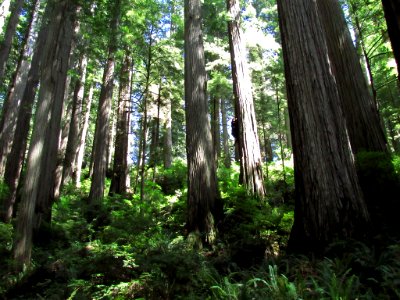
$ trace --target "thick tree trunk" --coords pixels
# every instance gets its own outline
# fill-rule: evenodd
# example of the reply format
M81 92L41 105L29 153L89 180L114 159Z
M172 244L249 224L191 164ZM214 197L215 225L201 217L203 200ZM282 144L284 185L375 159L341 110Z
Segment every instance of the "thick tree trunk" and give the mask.
M20 18L20 14L24 4L24 0L16 0L13 5L11 9L11 14L5 31L4 38L0 46L0 83L2 83L4 75L6 68L7 61L11 50L13 37L15 36L17 28Z
M81 126L81 130L79 134L79 142L78 149L75 161L76 168L76 172L73 173L73 179L77 188L81 186L81 178L82 166L85 152L86 140L87 134L89 127L90 112L93 98L94 86L95 85L91 84L89 90L87 98L86 109L84 116L83 122Z
M188 194L187 207L188 211L187 228L189 233L201 234L206 242L212 242L215 234L214 228L215 208L217 195L216 172L216 168L212 143L212 138L210 122L208 115L208 106L206 92L206 76L203 39L201 24L202 20L201 13L201 0L185 0L185 94L186 116L186 141L188 168Z
M116 194L125 195L127 192L127 177L129 176L128 159L128 149L129 143L128 139L129 129L129 121L130 87L132 72L130 69L132 63L131 62L130 54L126 53L125 60L120 72L120 78L119 95L117 117L117 124L114 156L113 171L110 189L110 194Z
M382 0L382 3L384 11L385 18L387 23L388 33L390 38L393 51L397 66L398 75L398 79L400 82L400 0Z
M9 189L9 195L4 201L4 216L3 220L8 223L11 219L13 214L13 207L16 200L18 183L20 179L20 176L25 157L32 113L32 109L36 93L36 89L39 83L41 55L46 39L47 33L47 25L45 22L41 27L41 29L35 45L35 50L32 59L25 88L21 99L20 108L18 114L14 138L11 150L7 160L5 169L4 180ZM48 16L49 10L47 7L43 19L46 23Z
M72 109L69 127L68 141L65 154L63 165L63 171L61 185L60 189L72 178L72 174L76 171L74 167L75 159L78 151L79 137L79 131L80 119L82 111L82 105L84 94L84 90L86 75L87 61L87 57L84 55L82 55L79 65L78 72L78 77L75 82L72 103Z
M225 100L221 98L221 108L222 126L223 130L222 131L223 149L224 155L224 165L227 169L231 167L231 156L229 148L229 140L228 127L227 125L228 121L226 107Z
M114 83L114 79L115 53L117 49L117 38L116 34L119 23L120 15L120 0L116 0L114 6L114 12L113 19L111 22L111 34L109 44L109 50L108 59L104 71L103 78L103 82L100 94L94 141L93 150L94 155L93 164L93 169L92 182L89 197L89 204L94 205L100 204L104 196L105 180L107 165L107 139L109 131L109 122L112 103L112 98Z
M32 7L29 18L29 22L24 39L25 44L21 51L20 56L15 73L3 106L3 110L0 123L0 177L4 176L5 167L8 154L10 153L16 125L18 113L22 96L26 85L30 64L29 60L32 56L34 45L34 41L37 37L36 30L37 30L39 2L37 0L32 3Z
M289 248L293 251L322 251L331 242L337 238L350 238L365 234L369 219L368 212L359 185L344 118L334 78L331 72L327 48L315 1L311 0L278 0L278 8L283 48L285 71L293 144L296 196L295 219L289 242Z
M232 20L228 22L228 26L232 67L232 75L235 99L235 112L237 120L238 132L237 140L238 144L240 158L241 182L251 194L264 198L265 192L262 170L261 154L257 130L257 125L253 101L251 81L246 61L246 52L245 47L241 39L240 18L240 9L238 0L227 0L227 8Z
M342 106L345 117L351 145L354 153L362 151L387 151L386 139L382 126L377 106L373 98L369 93L367 84L349 31L346 22L342 9L338 0L327 0L318 2L318 8L320 16L320 20L325 30L325 34L333 73L335 77Z
M50 221L51 213L51 206L54 184L54 172L56 167L58 142L67 73L69 64L69 58L73 33L73 18L76 12L76 6L69 0L63 1L52 1L47 4L53 7L50 22L48 26L47 40L42 50L41 83L35 120L28 157L26 175L22 193L20 208L18 214L17 231L14 249L14 258L20 267L29 265L31 254L33 226L39 226L43 220Z

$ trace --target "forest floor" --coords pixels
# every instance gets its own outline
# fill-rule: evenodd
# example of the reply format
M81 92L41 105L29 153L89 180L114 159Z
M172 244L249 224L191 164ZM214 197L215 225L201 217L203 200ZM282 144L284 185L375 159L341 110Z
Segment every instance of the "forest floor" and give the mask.
M261 202L248 196L242 188L237 186L238 168L219 168L219 186L224 204L224 218L218 224L218 236L214 244L198 248L186 238L185 226L186 168L182 162L176 162L171 170L159 170L155 182L147 181L144 202L135 194L125 198L117 196L105 198L104 204L97 212L97 216L91 222L87 221L85 200L89 192L90 180L84 180L81 190L67 185L60 200L53 206L53 224L35 239L32 267L19 274L12 273L11 251L14 226L0 223L0 298L5 299L340 299L400 299L400 245L397 240L380 248L354 241L346 241L334 243L323 258L286 255L285 250L293 221L293 169L285 168L286 183L283 179L282 172L274 165L269 166L267 179L268 201Z

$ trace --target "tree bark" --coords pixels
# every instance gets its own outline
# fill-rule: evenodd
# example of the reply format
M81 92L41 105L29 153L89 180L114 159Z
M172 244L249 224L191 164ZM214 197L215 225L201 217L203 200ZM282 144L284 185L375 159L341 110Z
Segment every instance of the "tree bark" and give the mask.
M224 165L227 169L231 167L231 156L229 148L229 140L228 127L227 125L228 121L226 107L225 100L221 98L221 107L222 127L223 128L222 135L223 144L224 160Z
M77 188L81 186L81 177L82 167L85 151L87 133L89 128L90 112L93 98L94 86L93 82L90 86L89 91L87 98L86 109L84 116L84 118L79 135L79 142L78 149L76 157L76 171L73 175L73 179Z
M75 82L72 103L72 109L69 127L68 141L65 154L63 165L63 171L61 185L60 189L72 178L72 174L77 171L74 167L75 159L78 151L80 118L82 111L82 105L84 94L84 90L86 75L87 62L87 58L83 53L79 64L78 73L78 77Z
M217 196L216 170L212 140L211 128L208 113L208 106L206 92L206 76L204 52L203 39L201 25L202 20L201 13L201 0L185 0L184 10L185 22L185 94L186 116L186 144L188 167L188 190L187 207L188 211L187 228L189 233L202 234L204 241L209 242L213 241L215 233L214 225L216 200Z
M398 75L398 79L400 82L400 23L400 0L382 0L382 4L386 21L387 23L388 32L397 66Z
M227 0L227 8L232 20L228 22L228 27L232 68L232 75L235 99L235 114L237 119L238 133L237 139L240 159L241 183L245 186L249 193L257 196L261 198L265 197L265 191L262 170L261 154L257 130L257 125L253 101L252 92L251 80L246 61L246 50L241 38L240 21L240 9L238 0Z
M149 167L153 168L153 180L155 177L155 173L157 164L159 160L159 152L160 147L159 143L160 129L160 116L162 101L161 102L162 85L160 80L160 82L157 98L157 116L153 118L152 122L152 126L151 141L150 148Z
M117 116L117 124L114 156L113 171L109 195L115 194L124 195L127 193L127 177L129 176L128 159L128 149L129 143L128 139L129 129L129 121L130 87L132 72L130 68L132 63L129 53L126 53L125 60L120 72L120 77L119 96Z
M96 123L95 138L95 142L92 150L94 153L92 182L89 197L89 205L99 205L104 197L105 179L107 164L107 139L109 131L109 122L112 103L112 98L114 83L114 79L115 53L117 49L118 40L116 36L120 17L120 0L116 0L114 6L113 18L111 22L111 28L108 59L104 71L103 78L103 82L100 94L98 111Z
M168 100L166 114L166 118L164 126L164 146L163 150L164 158L164 168L167 169L171 167L172 165L172 122L171 117L172 105L171 100Z
M25 44L21 50L20 57L18 61L17 67L5 101L3 106L3 110L0 123L0 177L4 176L6 161L11 149L15 131L15 127L17 122L17 118L22 96L26 85L30 64L29 59L31 58L33 51L34 41L37 37L36 30L37 30L39 1L35 0L32 4L29 18L29 22L24 39Z
M4 199L4 221L9 222L13 215L13 207L15 203L17 194L17 190L21 172L25 157L32 114L32 109L36 93L36 89L39 82L40 73L41 51L45 44L47 33L47 20L49 12L47 7L43 19L43 23L41 27L39 35L35 45L35 48L30 67L26 84L21 101L18 113L17 121L14 138L11 150L7 160L5 169L4 180L9 189L9 193L6 199Z
M295 172L296 201L295 206L295 218L289 242L289 250L300 252L322 252L328 244L338 238L356 238L365 234L370 218L360 189L345 123L344 115L341 108L335 80L331 72L328 51L323 30L318 15L316 2L312 0L278 0L278 8L283 49L286 81L292 136Z
M13 5L11 9L11 13L5 32L4 38L0 46L0 83L2 83L4 79L4 75L6 68L7 61L11 50L13 37L15 36L17 28L20 18L20 14L24 4L24 0L16 0Z
M30 264L33 227L39 228L43 220L50 222L51 215L51 206L54 184L54 173L56 166L59 135L66 80L69 63L69 58L73 33L73 19L77 9L71 0L52 1L47 4L53 7L45 44L42 50L41 77L41 86L39 95L34 128L32 134L27 163L27 169L22 194L20 208L18 214L17 231L14 247L14 257L18 265L22 267Z
M326 38L332 70L335 77L342 106L345 117L351 145L354 153L362 151L378 151L387 152L386 138L382 126L377 106L369 91L358 57L357 53L352 41L342 9L338 0L318 1L318 8L321 22L325 31Z
M218 166L218 160L220 156L221 152L221 148L220 125L220 101L217 97L213 97L212 100L212 116L211 114L212 120L211 125L213 141L213 145L216 165Z

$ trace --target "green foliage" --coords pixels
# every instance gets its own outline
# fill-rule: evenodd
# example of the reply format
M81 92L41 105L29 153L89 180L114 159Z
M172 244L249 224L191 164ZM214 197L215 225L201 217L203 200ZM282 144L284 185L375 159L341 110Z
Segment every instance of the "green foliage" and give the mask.
M0 222L0 254L3 255L11 250L13 239L13 226L10 224L6 224L2 222Z
M392 161L394 170L398 177L400 178L400 156L393 156L393 157Z
M397 216L397 212L400 208L399 196L400 190L400 177L396 170L396 157L394 160L388 153L376 152L362 152L357 154L356 161L358 177L360 181L374 226L380 230L375 234L384 235L398 235L397 229L400 224Z
M3 198L8 196L9 192L9 187L2 181L0 181L0 199L4 199Z
M167 195L172 195L176 194L176 192L185 188L187 184L187 164L182 160L178 159L173 162L171 167L167 169L160 170L160 173L158 173L157 182L161 187L163 193Z

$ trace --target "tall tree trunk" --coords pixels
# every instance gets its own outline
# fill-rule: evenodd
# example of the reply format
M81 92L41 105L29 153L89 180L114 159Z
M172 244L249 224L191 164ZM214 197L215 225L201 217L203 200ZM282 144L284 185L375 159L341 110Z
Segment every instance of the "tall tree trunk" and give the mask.
M387 23L388 33L390 38L393 51L397 66L398 75L398 79L400 82L400 0L382 0L382 4L384 11L385 18Z
M128 139L129 129L129 121L130 87L132 72L130 68L132 64L129 51L127 51L124 62L120 72L120 76L119 97L118 101L117 124L114 156L113 171L110 189L110 194L118 194L123 195L127 193L127 178L129 174L128 161L128 149L129 143Z
M213 145L215 156L215 160L217 167L218 165L218 160L220 156L221 152L221 148L220 125L220 101L217 97L213 97L212 100L212 120L211 125L213 141Z
M91 83L88 94L86 102L86 110L84 116L83 121L79 135L79 141L78 148L75 165L76 165L76 172L73 173L73 179L77 188L81 186L81 178L82 166L85 152L86 140L87 134L89 127L90 112L93 98L94 87L94 83Z
M69 134L70 128L70 121L72 113L72 105L73 107L72 99L69 92L72 89L70 88L71 82L71 78L69 75L66 81L66 90L64 94L64 105L62 113L61 124L59 135L59 142L58 146L57 159L56 170L54 174L54 180L53 197L55 200L59 198L61 186L63 170L63 162L65 157ZM73 67L73 64L70 64L71 68Z
M278 133L278 139L280 150L282 169L283 180L286 187L286 182L285 163L285 159L283 143L283 139L282 128L281 123L282 125L281 112L281 98L279 97L279 93L276 81L275 84L275 93L277 108L277 115L278 129L277 127Z
M152 128L151 141L150 148L149 167L153 167L153 180L154 180L156 172L156 167L159 160L159 151L160 145L159 147L160 125L160 117L162 101L161 100L162 84L160 80L157 98L157 116L153 117L152 124Z
M290 130L290 123L289 114L287 109L286 107L284 114L285 127L285 131L287 147L290 149L292 149L291 133Z
M343 111L346 118L346 122L352 148L354 153L362 151L387 151L386 139L376 104L369 92L358 57L357 53L352 41L341 6L338 0L327 0L318 2L318 6L321 22L325 31L326 38L332 70L335 76Z
M108 59L104 71L103 78L103 82L100 94L94 142L93 149L94 154L92 182L89 197L89 203L92 205L96 205L100 204L104 196L105 180L107 165L107 139L109 131L109 126L110 112L112 104L112 98L114 83L114 79L115 53L117 49L117 33L120 16L120 0L116 0L114 6L113 18L111 22L111 28Z
M148 124L148 120L147 103L149 95L149 79L150 71L148 71L148 75L147 79L146 88L143 104L143 110L141 139L140 170L140 201L143 202L144 198L144 193L146 172L146 150L147 146Z
M144 96L142 105L143 109L142 123L141 152L140 156L141 160L140 163L140 177L141 181L140 188L140 201L144 201L144 193L146 172L146 168L145 164L146 160L147 138L148 132L148 103L150 95L150 79L153 60L153 40L152 36L153 30L153 26L150 30L150 39L148 49L146 65L145 84Z
M143 150L142 152L143 144L143 139L146 138L143 134L143 116L139 121L139 125L138 134L139 138L138 147L138 152L136 166L136 173L134 187L133 191L134 193L135 194L137 190L139 182L140 172L141 168L142 156Z
M3 83L5 70L6 70L6 66L12 45L12 40L16 33L17 28L20 18L20 14L24 4L24 0L16 0L13 5L11 10L11 14L5 32L4 38L0 46L0 83Z
M240 27L240 9L238 0L227 0L227 8L232 20L228 22L228 26L232 67L232 75L235 99L235 112L237 120L238 132L238 136L237 140L238 144L240 159L241 182L246 188L248 192L261 198L265 196L265 191L263 179L261 155L257 130L257 125L253 101L251 81L246 61L246 53L245 46L241 38L242 35Z
M29 18L29 22L24 39L25 44L21 51L16 70L5 101L3 106L3 110L0 123L0 177L4 176L6 160L11 148L14 135L18 112L20 105L22 95L26 85L30 64L29 60L32 56L34 41L37 37L36 30L37 30L39 2L38 0L32 2L32 7Z
M43 220L48 221L51 216L51 206L54 184L54 173L56 166L58 142L67 73L69 64L69 58L73 33L73 19L77 9L71 0L52 1L47 4L53 6L46 42L42 50L41 79L41 86L39 95L34 127L32 135L27 163L27 169L22 194L20 208L18 214L17 231L14 247L14 257L18 265L22 267L30 264L33 226L40 226Z
M188 167L188 190L187 207L188 211L187 228L189 233L201 234L206 242L212 242L215 234L214 227L215 211L217 196L216 168L212 143L212 138L210 122L208 116L208 107L206 91L206 76L203 39L201 25L202 21L201 12L201 0L185 0L184 8L185 24L185 94L186 116L186 144Z
M82 109L82 105L84 94L84 90L86 75L87 62L87 58L83 53L79 63L78 72L78 77L75 82L72 103L72 109L69 127L68 141L65 154L63 165L63 171L61 185L60 189L72 178L72 174L76 171L74 168L74 164L76 156L78 151L79 137L79 127L80 123L79 118L81 117Z
M4 180L9 189L8 197L2 201L4 201L4 216L3 220L8 223L11 219L13 214L13 207L16 200L18 183L20 179L21 170L24 162L30 128L30 124L32 113L32 109L36 93L36 89L39 82L40 73L41 51L45 45L47 33L47 19L49 16L50 9L46 7L46 11L43 18L43 23L41 27L39 35L35 45L35 48L30 67L26 84L21 101L18 113L17 121L14 138L11 150L7 160L5 169Z
M225 100L221 98L221 105L222 129L223 127L222 134L223 145L224 159L224 165L227 169L231 167L231 156L229 148L229 142L228 127L227 125L228 121L226 107Z
M367 70L366 70L368 75L372 96L376 106L377 102L377 91L375 87L375 85L374 76L373 76L371 63L367 50L365 46L362 30L358 16L354 13L355 15L354 20L355 18L355 26L357 33L358 31L359 42L363 56L364 57ZM352 9L354 12L357 11L357 8L353 7L355 6L353 4Z
M114 143L116 132L116 117L113 105L114 103L113 100L110 116L108 136L107 141L106 162L106 176L109 176L112 165L114 154ZM115 89L113 93L115 96Z
M293 144L296 195L295 218L289 242L289 248L293 251L322 251L331 242L337 238L355 238L364 234L369 222L368 212L360 189L347 133L344 115L341 108L335 80L331 73L327 47L323 30L318 15L316 2L312 0L278 0L278 8L283 48L285 71Z
M172 108L172 104L171 100L167 100L167 106L165 119L164 130L164 145L163 149L164 159L164 168L167 169L171 167L172 165L172 121L171 116Z

